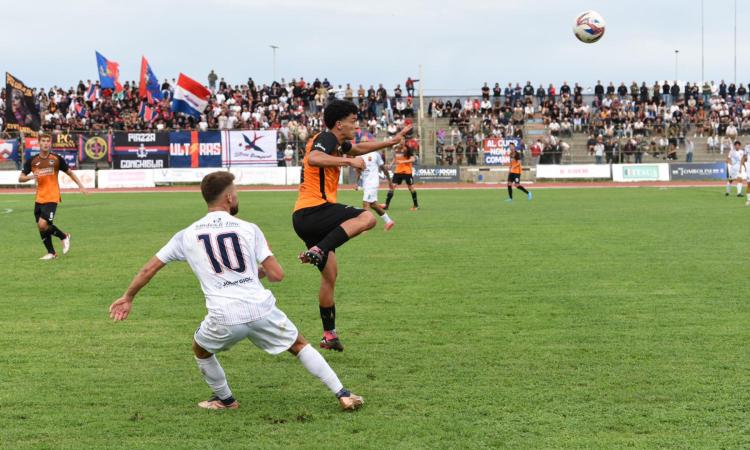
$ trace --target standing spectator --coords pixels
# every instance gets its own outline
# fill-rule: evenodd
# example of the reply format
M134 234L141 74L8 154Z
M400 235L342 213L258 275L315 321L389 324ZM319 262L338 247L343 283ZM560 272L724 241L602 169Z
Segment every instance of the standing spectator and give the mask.
M603 138L601 135L597 137L596 143L593 148L594 149L594 153L596 164L602 164L605 151L605 146L603 142ZM608 159L608 164L611 157L611 155Z
M693 159L694 143L695 134L693 137L687 137L685 141L685 149L686 161L687 163L691 163Z
M415 96L414 95L414 84L415 80L413 80L409 77L408 77L405 83L405 87L407 91L407 95L411 97Z
M499 83L495 83L494 87L493 88L493 96L496 100L500 98L502 94L502 90L499 85Z
M600 80L598 80L594 90L595 95L600 102L601 102L602 99L604 95L604 86L602 85Z
M212 69L210 73L208 75L208 80L209 88L212 93L214 93L216 89L216 83L218 79L217 75L216 75L214 70Z
M490 89L486 81L481 89L482 97L483 100L489 100L490 96Z
M541 83L536 91L536 95L538 104L540 107L544 102L546 96L546 92Z
M290 167L292 166L294 162L293 160L295 152L291 145L287 145L284 151L283 157L284 161L286 167Z

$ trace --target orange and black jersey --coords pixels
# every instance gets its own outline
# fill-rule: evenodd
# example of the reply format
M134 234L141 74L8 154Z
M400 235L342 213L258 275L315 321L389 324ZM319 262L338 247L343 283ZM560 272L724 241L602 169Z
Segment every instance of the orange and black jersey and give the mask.
M406 152L400 152L395 154L395 161L396 165L394 173L412 175L413 173L413 162L408 161L413 157L411 150L407 150Z
M58 173L61 171L66 172L69 170L69 166L63 158L53 153L49 153L44 159L41 155L37 155L25 162L22 173L26 175L32 172L36 175L37 186L36 199L36 203L58 203L61 201L60 190L58 180Z
M340 172L340 167L319 167L311 166L308 161L312 151L321 151L332 156L339 157L349 152L352 148L352 144L346 140L342 145L333 133L325 131L315 135L308 141L304 156L298 197L294 207L294 211L327 203L336 203L337 194Z
M520 159L515 159L511 158L510 163L510 168L509 172L513 174L521 174L522 172L522 165Z

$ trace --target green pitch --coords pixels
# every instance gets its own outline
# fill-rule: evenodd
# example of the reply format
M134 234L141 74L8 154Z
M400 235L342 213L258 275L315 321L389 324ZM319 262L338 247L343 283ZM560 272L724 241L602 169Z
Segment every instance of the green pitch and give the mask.
M744 199L723 196L723 189L675 189L537 190L531 203L517 193L514 205L505 204L506 190L420 191L421 211L409 212L410 196L399 189L390 212L398 225L386 234L381 225L339 249L338 328L347 351L323 354L345 384L366 399L365 408L353 414L341 413L333 396L289 354L271 358L247 343L219 356L242 409L229 412L200 411L195 404L210 395L195 365L190 348L192 334L205 312L200 288L186 264L170 264L141 293L127 322L115 324L108 320L107 306L122 293L137 269L177 231L205 213L198 193L66 195L55 222L73 235L71 253L51 263L37 260L44 252L32 220L33 197L26 195L0 196L0 343L0 448L373 448L588 447L742 448L750 446L750 307L747 300L750 208L743 207ZM271 287L282 308L312 342L321 338L317 304L318 270L295 262L302 245L292 230L290 215L295 193L242 192L239 217L259 224L286 272L286 280ZM340 201L358 205L362 194L342 191Z

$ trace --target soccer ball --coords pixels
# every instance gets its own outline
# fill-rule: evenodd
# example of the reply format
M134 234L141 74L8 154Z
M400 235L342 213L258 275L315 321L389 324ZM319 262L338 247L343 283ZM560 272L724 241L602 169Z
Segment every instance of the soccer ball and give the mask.
M577 16L574 23L573 31L577 39L585 43L593 43L598 41L604 35L606 24L602 16L594 11L590 10L582 13Z

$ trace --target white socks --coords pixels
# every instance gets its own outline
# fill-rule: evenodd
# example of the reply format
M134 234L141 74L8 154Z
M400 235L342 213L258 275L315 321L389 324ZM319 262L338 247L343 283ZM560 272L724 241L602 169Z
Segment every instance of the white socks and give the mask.
M728 194L730 193L731 185L728 181L726 184L726 193Z
M233 395L228 385L225 374L225 373L214 354L209 358L203 359L195 358L199 368L207 384L211 388L215 395L221 399L227 399Z
M381 217L385 223L390 223L392 220L388 215L387 213L384 213Z
M332 393L336 394L344 387L337 376L320 353L308 343L297 355L298 359L307 370L313 375L320 379L329 389Z
M742 183L738 183L736 187L737 191L737 195L740 195L742 191L743 185L742 187Z

